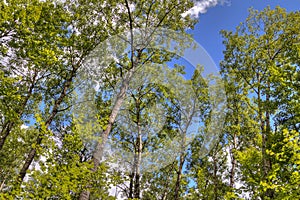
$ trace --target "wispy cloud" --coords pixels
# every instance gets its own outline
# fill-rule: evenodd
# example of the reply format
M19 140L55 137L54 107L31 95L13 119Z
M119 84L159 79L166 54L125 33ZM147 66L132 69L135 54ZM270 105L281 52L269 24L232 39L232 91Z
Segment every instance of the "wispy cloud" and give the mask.
M198 17L200 13L201 14L206 13L209 8L214 7L219 4L222 5L226 4L229 5L230 3L230 1L228 0L195 0L195 6L189 10L185 13L184 14L184 15L188 15L189 14L193 16L194 17Z

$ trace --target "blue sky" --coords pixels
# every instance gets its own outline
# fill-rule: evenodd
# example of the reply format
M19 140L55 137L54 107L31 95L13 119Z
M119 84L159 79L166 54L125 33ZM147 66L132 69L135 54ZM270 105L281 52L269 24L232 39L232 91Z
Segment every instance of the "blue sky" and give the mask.
M284 8L288 11L300 10L300 0L228 0L227 3L221 3L225 1L218 0L218 4L206 8L205 13L199 14L199 21L195 28L192 32L196 41L203 46L203 47L208 53L212 58L216 65L218 66L223 57L223 53L222 52L224 49L222 42L222 38L219 32L223 29L226 30L235 30L235 28L240 22L244 22L248 14L248 9L252 7L258 10L262 10L269 5L271 8L275 8L278 5ZM213 0L202 0L208 2L213 2Z

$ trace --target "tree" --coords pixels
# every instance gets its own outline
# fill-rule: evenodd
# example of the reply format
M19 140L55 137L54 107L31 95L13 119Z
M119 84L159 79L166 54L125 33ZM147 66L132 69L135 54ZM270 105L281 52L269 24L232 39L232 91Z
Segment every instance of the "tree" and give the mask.
M155 1L151 2L145 1L129 1L125 1L117 4L117 5L126 11L121 14L123 25L128 31L129 39L125 40L130 52L123 55L119 62L116 63L120 71L119 79L123 80L118 92L116 94L116 98L106 125L101 137L101 142L98 143L93 155L94 171L97 171L97 167L100 165L100 161L103 157L104 147L109 136L118 113L124 100L126 92L128 90L130 79L131 81L133 75L140 67L149 63L163 63L170 60L175 54L161 49L150 48L153 43L166 45L170 45L170 37L163 38L165 37L158 38L156 30L161 35L160 29L162 28L171 30L178 35L183 34L186 28L191 28L195 22L189 16L183 17L181 14L192 6L191 1ZM81 196L81 199L88 199L89 193L88 191L84 191ZM137 33L135 29L142 30ZM153 34L156 35L153 40Z
M180 65L168 66L172 60L180 57L185 49L194 45L186 30L193 27L197 20L183 14L194 5L188 0L149 1L125 0L121 2L111 1L78 0L56 1L52 0L42 1L9 0L0 2L0 199L117 199L117 190L130 199L296 199L300 198L299 185L299 121L300 117L299 96L299 69L299 12L287 12L279 6L273 10L268 7L262 11L250 9L249 17L237 27L236 31L222 31L225 46L224 59L221 63L222 80L212 76L203 79L201 68L194 69L193 74L185 74L186 68ZM223 86L226 90L227 104L224 109L225 102ZM106 146L112 147L107 151Z
M3 105L1 101L1 115L2 113L2 105L10 108L3 118L3 124L1 128L1 154L5 152L4 158L8 158L10 154L18 153L20 157L19 164L14 171L19 173L19 181L16 177L10 179L21 184L29 168L37 157L43 155L47 149L43 149L55 134L55 129L60 127L68 121L70 105L71 93L74 88L73 83L83 59L101 40L106 38L109 32L103 33L104 26L97 26L89 23L92 16L88 14L89 7L87 7L88 3L78 8L76 4L81 2L68 1L64 4L60 2L50 1L43 2L39 1L13 1L5 2L1 1L1 6L5 8L5 11L1 9L3 19L1 17L1 38L4 42L1 45L1 52L5 62L1 64L1 76L9 77L3 83L3 87L10 87L12 92L15 96L7 105L5 102L13 96L5 92ZM20 152L11 147L12 143L6 141L16 141L21 140L22 145L27 146ZM21 130L20 126L24 124L30 124L35 130ZM32 131L32 138L28 137L26 141L22 141L24 132L30 133ZM85 13L85 18L79 15ZM6 166L10 165L15 166L11 163ZM7 188L11 188L7 184ZM5 179L0 181L5 182Z
M15 96L19 96L6 105L10 107L10 112L3 116L3 125L1 128L1 138L0 145L1 153L6 152L4 156L9 157L11 150L15 151L5 144L9 139L18 140L24 139L24 131L20 129L21 126L28 123L31 118L34 118L39 104L42 100L41 93L45 93L45 86L53 87L52 83L59 79L53 77L62 70L62 66L58 64L58 56L55 54L60 54L61 50L56 42L59 38L64 39L58 35L63 34L67 32L62 29L56 29L61 26L60 22L48 16L57 15L62 18L66 17L60 11L60 6L55 10L51 9L55 6L50 2L31 1L31 3L26 4L27 2L23 1L3 2L2 0L1 4L5 9L4 17L2 22L4 26L2 32L3 48L4 50L2 54L4 61L1 65L1 74L7 77L13 77L16 81L9 86L17 89ZM19 165L15 170L20 173L20 178L23 179L28 168L33 158L31 153L27 160L31 160L30 162L26 162L21 170ZM34 142L30 138L30 144L28 140L23 141L29 148ZM48 97L54 94L49 92L45 94L44 99L50 98ZM24 157L25 151L19 152L19 156ZM29 152L35 152L34 148ZM52 92L56 91L52 87ZM19 160L19 164L23 162ZM15 117L8 117L12 115Z
M278 94L283 94L283 85L287 82L293 86L299 69L297 61L295 62L297 55L298 34L296 30L298 28L299 12L288 13L283 9L278 7L272 11L269 7L260 12L252 8L246 22L238 26L235 33L223 31L224 41L226 48L224 52L224 60L222 63L222 69L224 76L227 76L236 86L244 88L243 95L250 97L250 102L246 101L249 106L255 113L252 120L257 121L259 129L256 129L257 135L256 142L251 146L245 149L244 153L240 152L238 154L241 164L242 173L247 177L250 172L253 178L247 179L246 184L249 184L250 189L263 199L274 198L276 193L273 188L263 189L261 183L266 181L268 175L272 170L276 162L270 158L267 152L270 148L274 138L278 134L272 121L276 121L280 118L278 114L285 112L286 107L280 99L284 99L288 96L294 98L294 94L298 94L297 90L293 90L290 94L286 93L287 96L278 97ZM258 165L253 162L261 160ZM287 23L287 21L294 21L295 23ZM289 97L288 102L294 102ZM289 110L285 113L289 115ZM259 187L259 192L255 189ZM259 168L261 170L254 170Z

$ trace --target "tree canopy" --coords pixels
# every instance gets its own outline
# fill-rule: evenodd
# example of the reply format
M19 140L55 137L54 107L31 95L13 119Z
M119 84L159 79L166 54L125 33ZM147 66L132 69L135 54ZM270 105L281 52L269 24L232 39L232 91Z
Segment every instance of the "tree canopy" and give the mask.
M55 0L0 0L0 199L151 199L174 200L185 199L263 199L299 199L300 138L300 45L300 12L288 12L279 6L272 10L269 6L261 11L249 9L249 17L232 31L223 30L224 57L220 64L221 77L209 76L204 77L203 66L198 66L191 72L177 60L186 49L195 45L187 30L193 28L198 20L186 13L195 4L191 0L126 0L122 1L76 0L59 1Z

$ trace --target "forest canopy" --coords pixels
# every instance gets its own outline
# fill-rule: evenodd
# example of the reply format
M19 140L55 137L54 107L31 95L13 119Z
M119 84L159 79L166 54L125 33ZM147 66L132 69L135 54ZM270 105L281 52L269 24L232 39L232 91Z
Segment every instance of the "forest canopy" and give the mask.
M44 0L0 0L0 199L150 199L172 200L187 199L263 199L300 199L300 102L300 12L288 12L280 7L258 10L250 9L247 19L239 24L234 31L220 30L224 45L223 60L219 63L220 77L202 75L204 66L198 66L186 77L187 67L176 62L184 50L193 46L193 39L187 30L193 29L198 20L187 11L195 6L191 0L127 0L121 1L107 0ZM198 134L191 135L191 130ZM108 145L112 150L105 150Z

